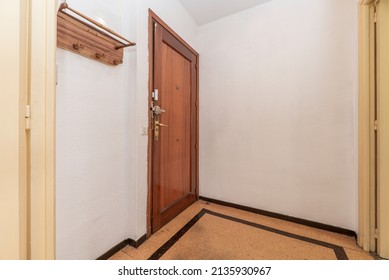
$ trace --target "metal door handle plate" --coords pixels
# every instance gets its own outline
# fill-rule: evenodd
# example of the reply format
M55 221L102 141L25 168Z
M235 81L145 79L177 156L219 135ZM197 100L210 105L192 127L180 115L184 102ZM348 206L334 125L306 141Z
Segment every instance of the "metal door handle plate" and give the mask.
M157 141L159 140L159 128L162 127L168 127L168 125L163 124L158 121L160 120L155 119L154 124L154 140Z

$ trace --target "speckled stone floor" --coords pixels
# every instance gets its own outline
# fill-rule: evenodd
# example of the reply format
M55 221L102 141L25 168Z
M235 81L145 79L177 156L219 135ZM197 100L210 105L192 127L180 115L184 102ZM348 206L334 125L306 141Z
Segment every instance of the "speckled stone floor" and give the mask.
M334 260L338 259L363 260L373 260L372 256L358 247L354 238L339 234L305 226L236 209L206 202L200 200L194 204L153 235L137 249L127 246L109 259L114 260L140 260L153 259L176 260Z

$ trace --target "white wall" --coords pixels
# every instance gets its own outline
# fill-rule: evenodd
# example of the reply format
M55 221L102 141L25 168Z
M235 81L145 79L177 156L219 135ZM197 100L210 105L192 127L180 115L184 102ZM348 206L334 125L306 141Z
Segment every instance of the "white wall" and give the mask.
M188 42L194 44L197 34L197 26L178 0L152 1L137 0L97 1L67 0L70 6L96 19L101 18L111 28L137 44L136 48L126 49L123 66L110 67L63 50L58 50L59 83L57 89L57 255L57 259L93 259L99 256L115 245L127 238L137 240L146 233L147 193L147 151L148 137L141 134L142 128L148 125L148 77L149 72L148 41L148 8L152 9Z
M357 139L356 129L357 71L357 0L274 0L256 7L203 26L199 29L200 73L200 194L204 196L355 230L357 230Z
M136 48L127 48L125 52L123 65L112 67L85 58L58 48L57 124L57 259L95 259L120 242L130 237L130 230L133 225L132 193L134 182L135 113L136 83ZM72 7L96 19L102 18L109 27L131 40L136 41L136 0L109 1L107 0L93 1L71 0L66 2Z

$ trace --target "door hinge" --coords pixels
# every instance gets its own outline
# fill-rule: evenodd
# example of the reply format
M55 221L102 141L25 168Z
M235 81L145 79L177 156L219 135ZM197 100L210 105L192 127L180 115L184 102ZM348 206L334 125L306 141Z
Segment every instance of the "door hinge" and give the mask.
M374 229L373 238L378 239L378 229Z
M377 12L375 12L374 15L374 22L377 23Z
M378 120L375 120L374 123L374 130L377 131L378 129Z
M198 149L198 145L196 143L195 145L195 149L197 150Z
M30 130L31 128L31 110L30 105L26 105L25 110L25 122L26 130Z
M198 107L198 101L195 101L195 106Z

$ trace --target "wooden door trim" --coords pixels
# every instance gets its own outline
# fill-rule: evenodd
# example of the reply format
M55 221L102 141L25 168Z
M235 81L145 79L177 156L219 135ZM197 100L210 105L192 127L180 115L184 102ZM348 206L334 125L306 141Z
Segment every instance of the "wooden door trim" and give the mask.
M375 155L374 150L374 138L372 138L372 131L374 131L371 120L374 114L372 106L372 98L374 94L374 83L375 75L374 70L375 66L374 57L373 33L374 24L373 20L374 14L374 7L367 1L361 1L359 7L359 69L358 124L358 174L359 196L358 243L365 251L375 251L375 241L372 230L375 226L374 215L375 217L373 194L375 175L374 177L375 168L374 159Z
M389 205L389 176L387 172L389 165L389 108L389 100L388 96L389 88L389 83L387 79L389 72L389 56L387 51L389 44L388 28L389 24L389 1L378 1L376 5L377 18L376 22L377 42L377 54L376 68L377 74L377 122L377 184L377 228L378 232L377 245L377 252L380 257L387 259L389 258L389 223L388 219Z
M30 258L34 260L52 260L56 258L56 65L57 29L57 1L31 1L30 8L31 23L30 32L30 70L30 89L31 110L32 114L30 136L30 165L34 168L30 168L30 206Z
M191 47L184 39L180 36L170 27L157 15L150 9L149 10L149 24L150 24L151 22L151 26L149 25L149 35L151 34L152 35L152 22L156 22L166 29L167 31L175 37L190 50L198 57L199 56L198 52ZM148 38L152 38L152 36L151 37ZM149 42L150 44L150 39Z
M153 138L151 112L149 108L152 101L152 97L154 76L153 67L154 69L154 59L153 55L154 47L154 37L153 22L157 23L168 31L173 36L192 52L196 57L196 94L197 106L196 135L197 146L196 153L196 182L197 180L196 189L196 197L199 198L199 54L180 36L157 15L149 8L149 94L148 107L147 109L149 113L148 116L149 117L148 124L149 129L148 142L148 185L147 218L147 237L150 237L152 233L152 207L153 203L152 198L152 165L153 159L152 148Z

